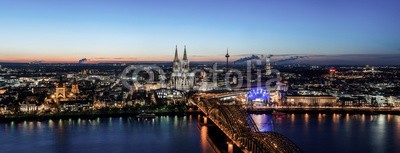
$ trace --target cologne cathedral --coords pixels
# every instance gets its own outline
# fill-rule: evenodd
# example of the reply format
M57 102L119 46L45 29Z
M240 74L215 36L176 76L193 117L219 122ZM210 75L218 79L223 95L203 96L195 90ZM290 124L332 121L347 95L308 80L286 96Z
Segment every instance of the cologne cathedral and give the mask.
M187 57L186 49L186 45L184 48L183 60L179 60L177 47L176 46L175 52L175 56L173 62L173 69L170 80L170 88L173 89L185 91L190 90L193 88L194 84L194 73L188 72L190 71L189 66L189 61Z

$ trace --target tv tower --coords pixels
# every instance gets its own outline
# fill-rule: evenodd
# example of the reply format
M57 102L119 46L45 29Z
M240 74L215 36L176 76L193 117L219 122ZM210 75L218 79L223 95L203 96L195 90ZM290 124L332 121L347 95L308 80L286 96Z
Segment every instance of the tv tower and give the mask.
M227 51L227 52L225 56L226 58L226 68L227 72L229 68L228 62L229 64L229 58L230 56L228 52L228 48Z

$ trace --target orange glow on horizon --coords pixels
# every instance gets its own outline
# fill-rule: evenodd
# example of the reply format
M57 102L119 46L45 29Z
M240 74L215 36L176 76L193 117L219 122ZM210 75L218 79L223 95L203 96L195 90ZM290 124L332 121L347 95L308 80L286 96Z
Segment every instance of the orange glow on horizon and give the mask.
M13 57L1 56L0 58L0 62L21 63L28 63L34 61L39 61L43 63L78 63L79 60L84 58L77 58L73 57L69 58L58 57L40 58L34 58L30 57L26 58L17 58ZM172 62L173 58L165 57L144 57L138 58L140 57L136 58L127 59L113 58L86 58L89 60L85 63L104 63L108 62L112 63L113 62L120 63L141 62L167 62L165 63ZM221 57L222 58L206 58L198 57L190 58L190 55L188 59L192 62L225 62L225 59ZM231 60L234 61L234 59Z

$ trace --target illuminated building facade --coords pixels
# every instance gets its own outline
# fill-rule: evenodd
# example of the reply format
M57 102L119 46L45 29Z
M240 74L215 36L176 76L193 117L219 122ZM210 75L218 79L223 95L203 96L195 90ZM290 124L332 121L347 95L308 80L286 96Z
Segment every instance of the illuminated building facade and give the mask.
M301 106L330 106L335 105L337 101L336 97L332 96L289 96L285 97L287 98L286 104L288 105Z

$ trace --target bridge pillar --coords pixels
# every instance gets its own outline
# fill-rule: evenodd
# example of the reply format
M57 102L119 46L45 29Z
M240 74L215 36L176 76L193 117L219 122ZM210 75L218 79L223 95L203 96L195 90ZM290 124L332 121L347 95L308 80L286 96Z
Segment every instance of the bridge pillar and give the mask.
M207 124L207 121L208 119L205 115L203 118L203 123L206 124Z
M228 146L228 150L227 153L233 153L233 151L234 147L232 142L227 142Z

